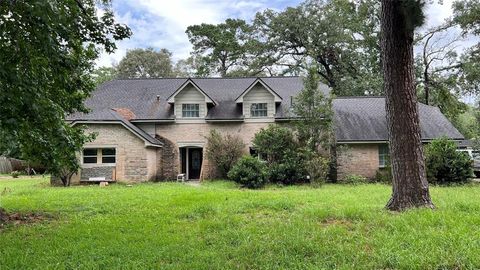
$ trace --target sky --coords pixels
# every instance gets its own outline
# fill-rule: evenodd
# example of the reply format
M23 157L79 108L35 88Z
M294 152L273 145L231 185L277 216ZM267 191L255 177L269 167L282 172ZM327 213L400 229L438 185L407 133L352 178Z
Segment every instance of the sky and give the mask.
M166 48L172 52L174 60L187 58L191 50L191 46L185 33L186 28L191 25L206 23L219 23L228 18L240 18L248 21L252 20L256 12L269 8L280 11L289 6L296 6L303 1L297 0L224 0L220 1L206 0L112 0L115 14L118 22L126 24L134 31L131 38L117 43L118 49L114 54L103 53L97 61L97 66L109 66L119 62L129 49L152 47L156 49ZM429 4L426 9L427 21L427 27L439 24L452 14L451 5L454 0L443 0L443 6L436 2Z

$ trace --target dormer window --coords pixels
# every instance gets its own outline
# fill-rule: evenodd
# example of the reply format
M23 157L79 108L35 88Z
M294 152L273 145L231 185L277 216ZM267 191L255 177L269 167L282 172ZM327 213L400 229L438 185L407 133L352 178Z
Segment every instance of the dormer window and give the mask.
M199 104L182 104L182 117L187 118L198 118L199 116L200 107Z
M267 103L252 103L251 106L251 117L267 117Z

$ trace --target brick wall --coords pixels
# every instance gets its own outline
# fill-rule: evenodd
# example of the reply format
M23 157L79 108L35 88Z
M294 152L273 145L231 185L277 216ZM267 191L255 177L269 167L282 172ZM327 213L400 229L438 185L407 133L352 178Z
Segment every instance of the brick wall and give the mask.
M161 158L158 158L157 163L158 169L157 180L172 180L176 179L176 177L180 169L179 165L176 161L178 154L178 149L176 145L171 141L162 136L156 135L156 138L164 144L162 149L159 154Z
M338 179L340 180L347 175L352 174L360 175L369 178L373 178L375 175L377 170L379 169L378 144L349 144L341 147L338 156Z
M117 156L115 168L117 181L134 182L153 180L173 180L180 171L179 147L193 145L205 147L207 142L206 137L211 129L215 129L224 134L238 135L244 142L246 146L244 152L248 155L252 139L259 130L269 125L271 123L219 123L157 124L155 129L157 138L164 143L164 148L145 147L145 142L120 125L108 124L101 124L89 125L87 132L94 132L98 134L96 140L85 145L91 147L115 147ZM378 144L350 144L346 148L342 147L338 157L338 169L339 179L349 174L355 174L364 176L372 179L379 167L378 154ZM216 169L206 157L204 152L201 174L201 179L214 178L218 176ZM81 176L77 175L72 178L72 183L78 182Z
M86 132L93 132L97 133L96 139L92 142L86 143L86 147L116 147L116 162L115 166L116 172L116 180L120 182L139 182L152 180L156 179L158 172L158 159L162 149L151 147L146 147L144 141L135 135L130 131L121 125L117 124L89 124ZM82 171L79 175L75 175L72 179L72 183L77 183L82 179L86 177L82 176ZM96 167L96 165L82 165L82 167ZM90 174L87 169L86 173L91 177L96 177Z
M230 123L197 123L181 124L177 123L173 124L156 124L156 132L157 136L167 141L171 142L171 148L166 148L163 150L168 151L168 155L163 154L163 170L169 170L163 174L166 176L176 176L180 170L180 160L178 148L183 145L189 145L187 144L206 146L207 141L207 137L211 129L215 129L222 134L230 134L239 136L244 142L246 146L244 150L245 154L249 154L249 148L254 135L262 128L267 127L270 123L263 122L257 123L239 123L232 122ZM216 178L217 174L214 166L208 160L205 155L205 151L203 151L204 155L202 164L201 179Z

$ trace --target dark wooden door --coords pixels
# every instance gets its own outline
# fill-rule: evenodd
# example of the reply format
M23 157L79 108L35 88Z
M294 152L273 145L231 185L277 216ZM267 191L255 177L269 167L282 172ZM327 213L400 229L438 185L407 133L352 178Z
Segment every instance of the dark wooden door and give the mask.
M202 149L200 148L191 148L189 149L188 150L188 156L189 160L188 164L189 174L189 179L199 179L202 165Z

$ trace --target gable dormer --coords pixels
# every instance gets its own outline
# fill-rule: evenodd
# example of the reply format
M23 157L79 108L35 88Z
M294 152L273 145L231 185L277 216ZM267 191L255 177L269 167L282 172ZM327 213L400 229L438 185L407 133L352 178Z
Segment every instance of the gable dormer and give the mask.
M281 102L282 98L272 89L264 82L259 78L258 78L234 101L238 104L242 104L244 117L247 119L251 118L252 119L272 118L273 119L276 113L276 104Z
M194 82L189 77L167 100L168 103L173 104L174 108L174 114L176 119L204 119L208 112L208 108L207 104L216 105L216 102L211 98Z

